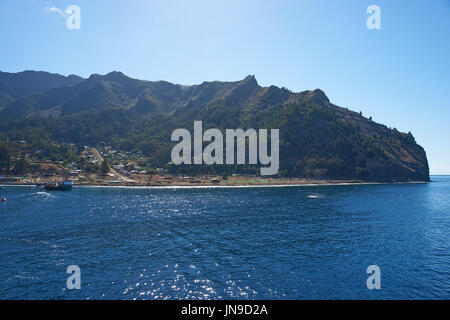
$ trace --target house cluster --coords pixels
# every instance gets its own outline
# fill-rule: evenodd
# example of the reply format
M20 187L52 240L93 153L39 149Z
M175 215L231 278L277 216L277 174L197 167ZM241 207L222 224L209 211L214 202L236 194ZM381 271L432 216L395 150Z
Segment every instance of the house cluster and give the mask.
M132 163L126 163L128 164L123 164L113 165L113 169L117 170L120 173L124 175L130 175L143 174L147 174L148 172L144 170L139 166L135 165Z
M141 175L145 175L150 174L148 170L145 166L146 162L145 158L141 152L130 152L115 150L110 146L103 145L98 148L101 156L107 160L113 170L122 175L129 176ZM157 174L164 174L167 170L163 168L156 168L156 170L152 169L152 172L156 171Z
M101 147L99 152L102 157L108 158L116 160L137 160L143 158L143 154L140 152L130 152L115 150L110 146L104 146L102 147Z

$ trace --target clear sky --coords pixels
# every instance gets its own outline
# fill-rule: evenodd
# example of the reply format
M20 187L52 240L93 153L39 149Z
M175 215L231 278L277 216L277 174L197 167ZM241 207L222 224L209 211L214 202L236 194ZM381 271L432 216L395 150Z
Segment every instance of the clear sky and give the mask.
M163 80L183 84L195 84L211 80L237 80L254 74L260 85L284 86L294 91L322 88L333 103L373 117L376 121L406 132L411 131L427 153L432 174L450 174L450 0L417 1L413 0L348 0L344 1L298 0L160 0L0 0L0 70L10 72L29 70L42 70L67 75L71 73L86 77L93 73L105 74L113 70L119 70L132 77L149 80ZM66 29L66 17L48 8L55 7L64 10L73 3L81 8L81 30ZM374 4L381 8L381 30L370 30L366 27L367 7Z

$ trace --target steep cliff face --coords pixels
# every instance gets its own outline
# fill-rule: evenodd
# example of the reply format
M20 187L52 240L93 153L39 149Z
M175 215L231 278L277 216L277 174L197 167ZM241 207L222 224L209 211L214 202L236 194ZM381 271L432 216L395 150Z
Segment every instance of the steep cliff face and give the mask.
M386 181L429 180L429 167L424 149L416 143L411 133L406 134L374 122L353 111L332 104L324 92L319 89L297 93L276 86L260 87L253 75L237 82L204 82L198 85L184 86L162 81L155 82L132 79L120 72L112 72L106 75L93 75L87 79L40 74L36 77L26 77L23 83L19 81L3 83L4 91L0 80L0 101L3 106L0 110L0 130L11 136L23 137L26 133L25 127L40 130L51 139L82 144L95 144L101 141L126 149L142 151L156 163L163 164L170 161L170 133L176 128L192 125L194 120L202 120L205 127L228 128L280 128L280 174L288 176L357 179L372 181ZM43 87L34 83L43 77L54 79Z
M293 156L286 158L294 169L298 166L298 171L301 175L333 177L337 178L352 177L364 180L383 181L403 181L412 180L429 181L429 170L427 158L424 150L415 140L411 133L403 133L372 121L353 111L333 105L321 90L303 93L296 103L286 106L290 110L284 126L286 138L283 142L290 144L282 150L292 150ZM299 150L306 150L306 153L295 152ZM313 149L314 155L308 154ZM301 162L294 165L294 161L299 161Z

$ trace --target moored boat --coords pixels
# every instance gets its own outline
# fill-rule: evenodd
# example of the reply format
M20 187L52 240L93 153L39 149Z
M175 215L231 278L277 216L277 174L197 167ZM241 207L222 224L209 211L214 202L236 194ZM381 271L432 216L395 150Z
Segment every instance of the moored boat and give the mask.
M44 189L50 191L70 191L72 190L73 182L70 180L64 180L57 182L53 182L44 184Z

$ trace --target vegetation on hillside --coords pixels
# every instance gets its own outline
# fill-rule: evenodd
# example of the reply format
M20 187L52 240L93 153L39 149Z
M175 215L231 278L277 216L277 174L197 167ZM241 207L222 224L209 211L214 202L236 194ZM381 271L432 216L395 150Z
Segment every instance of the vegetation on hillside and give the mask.
M20 153L37 154L43 159L80 163L79 154L83 146L109 145L118 150L142 153L148 160L147 167L164 167L173 173L215 173L219 174L244 173L259 174L258 166L247 165L209 165L175 166L170 164L171 150L175 143L170 142L171 133L177 128L185 128L193 132L194 120L203 120L203 130L210 128L229 129L280 128L280 175L297 177L355 179L379 181L429 180L427 159L423 148L418 145L411 133L403 133L376 123L360 114L332 105L321 90L294 93L284 88L271 87L262 89L251 75L241 81L224 83L216 82L206 83L196 86L185 87L163 82L154 83L131 79L120 73L113 73L106 76L93 76L85 81L70 87L65 87L15 101L6 108L0 120L0 139L4 148L0 147L0 170L6 173L6 154L15 153L15 159L20 159ZM63 101L64 111L52 116L43 116L48 107L55 112L55 105ZM75 109L71 96L85 103ZM4 151L7 137L11 141L9 153ZM19 141L26 141L26 149L21 145ZM14 160L12 167L21 166Z

